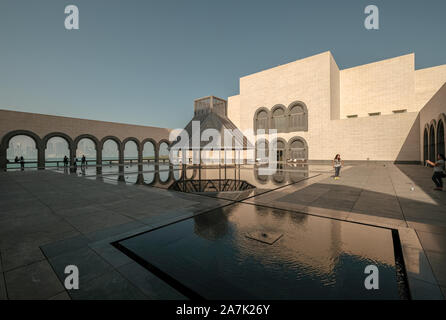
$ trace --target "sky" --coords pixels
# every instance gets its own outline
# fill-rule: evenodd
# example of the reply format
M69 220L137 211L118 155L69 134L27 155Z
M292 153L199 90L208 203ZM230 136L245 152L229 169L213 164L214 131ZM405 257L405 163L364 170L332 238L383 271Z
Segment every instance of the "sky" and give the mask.
M415 52L417 69L446 64L446 18L446 0L407 1L401 0L176 0L143 1L139 0L0 0L0 109L172 128L183 128L193 116L193 99L213 95L224 98L238 94L239 78L243 76L330 50L341 69ZM380 30L364 29L365 7L372 4L379 8ZM64 24L66 16L65 7L72 4L79 8L79 30L66 30Z

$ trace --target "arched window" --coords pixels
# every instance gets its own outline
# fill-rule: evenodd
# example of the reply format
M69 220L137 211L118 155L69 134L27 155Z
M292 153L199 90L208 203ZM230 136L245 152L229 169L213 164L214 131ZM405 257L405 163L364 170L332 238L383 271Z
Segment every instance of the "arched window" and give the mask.
M430 129L429 137L430 143L429 160L435 162L436 160L436 151L435 149L436 145L435 134L435 130L433 124L432 126L431 124Z
M438 126L437 129L437 153L443 154L444 156L445 152L445 143L444 136L445 138L444 131L444 125L442 120L439 120Z
M424 157L424 164L429 158L429 144L428 131L426 127L424 131L423 141L424 151L423 149Z
M293 141L290 143L289 150L289 155L291 160L306 160L308 156L307 153L306 143L300 138L296 138L290 141Z
M255 132L257 135L257 131L260 130L265 130L264 134L265 132L266 134L269 127L268 124L268 112L265 110L260 110L260 111L256 113L255 120Z
M308 115L307 111L306 106L300 103L295 103L291 105L289 113L289 131L307 131L308 129Z
M271 128L277 130L278 134L279 133L287 132L287 122L285 108L281 106L276 106L278 107L273 108L272 115L272 124Z
M273 144L271 149L274 153L274 147L276 150L276 160L277 162L281 162L286 161L286 153L285 155L286 148L286 144L283 140L279 138L280 139L275 140L272 142Z

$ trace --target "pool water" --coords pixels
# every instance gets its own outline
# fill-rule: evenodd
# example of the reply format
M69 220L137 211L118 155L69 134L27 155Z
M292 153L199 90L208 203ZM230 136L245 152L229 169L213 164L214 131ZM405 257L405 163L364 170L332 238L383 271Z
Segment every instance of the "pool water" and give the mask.
M223 299L400 299L402 290L401 269L396 267L392 230L303 214L242 203L237 203L119 241L114 245L125 253L190 298ZM364 283L367 276L364 272L367 265L376 265L379 271L379 290L366 290ZM250 235L263 233L280 237L271 244L255 240Z

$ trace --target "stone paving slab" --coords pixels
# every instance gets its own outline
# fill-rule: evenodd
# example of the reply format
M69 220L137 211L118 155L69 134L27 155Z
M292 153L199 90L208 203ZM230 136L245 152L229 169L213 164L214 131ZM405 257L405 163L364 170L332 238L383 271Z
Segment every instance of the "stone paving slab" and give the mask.
M364 165L350 167L341 171L341 180L334 180L330 174L324 174L314 179L309 179L305 185L293 185L243 202L273 207L347 221L396 229L402 234L407 230L412 230L411 241L406 238L403 253L408 269L409 282L412 289L417 291L414 298L420 297L424 291L426 297L434 299L443 298L440 286L445 288L446 270L446 192L434 191L431 179L432 169L414 165L379 165L369 166Z
M64 291L64 287L57 278L47 260L43 260L11 271L5 272L5 280L9 299L30 300L39 300L48 299Z
M0 198L2 205L0 216L0 299L103 299L184 299L182 295L110 245L114 241L226 205L233 202L192 194L178 193L156 188L123 184L114 184L46 171L0 173ZM414 290L413 298L442 298L446 287L445 244L446 224L446 192L432 191L431 169L418 166L374 165L344 167L340 180L335 180L328 173L243 201L247 203L269 206L319 216L398 229L407 265L410 285ZM68 264L79 264L82 283L88 284L79 291L67 293L63 287L64 267Z

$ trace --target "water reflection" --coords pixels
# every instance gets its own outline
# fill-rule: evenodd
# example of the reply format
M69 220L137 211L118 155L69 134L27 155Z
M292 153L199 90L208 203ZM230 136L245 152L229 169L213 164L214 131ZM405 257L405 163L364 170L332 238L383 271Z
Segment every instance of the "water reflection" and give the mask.
M239 203L219 209L122 241L122 245L206 299L399 299L392 234L390 230L329 219ZM380 290L366 290L364 286L364 268L371 263L379 268ZM283 235L272 246L246 236L259 231L266 234L278 234Z

